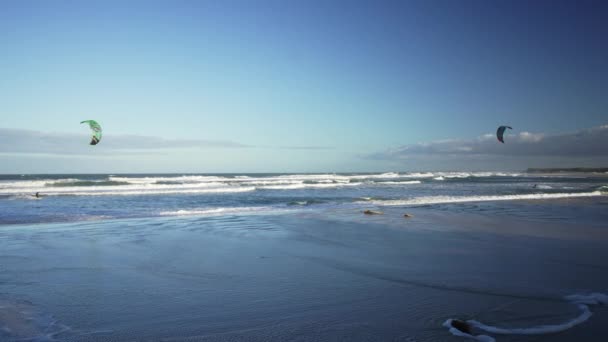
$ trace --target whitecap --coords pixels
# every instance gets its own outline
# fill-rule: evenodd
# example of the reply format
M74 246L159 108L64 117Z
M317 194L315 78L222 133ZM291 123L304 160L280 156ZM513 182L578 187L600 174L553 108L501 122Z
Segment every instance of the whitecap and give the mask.
M584 197L590 197L605 196L601 191L592 191L594 192L576 193L556 193L548 194L544 193L512 195L498 195L476 196L427 196L408 199L392 200L376 200L371 202L377 205L390 206L427 205L432 204L464 203L471 202L498 201L526 200L547 199L571 198Z
M160 212L160 215L165 216L206 216L239 215L262 213L266 214L271 213L276 213L289 211L293 211L291 210L275 207L261 206L255 207L230 207L208 208L184 209L172 211L166 211Z

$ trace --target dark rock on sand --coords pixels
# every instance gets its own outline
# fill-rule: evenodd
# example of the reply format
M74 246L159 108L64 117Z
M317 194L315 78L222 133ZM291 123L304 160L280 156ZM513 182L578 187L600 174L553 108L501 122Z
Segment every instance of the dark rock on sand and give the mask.
M453 319L451 322L452 327L453 327L462 332L470 335L472 334L471 330L471 326L466 322L461 320Z

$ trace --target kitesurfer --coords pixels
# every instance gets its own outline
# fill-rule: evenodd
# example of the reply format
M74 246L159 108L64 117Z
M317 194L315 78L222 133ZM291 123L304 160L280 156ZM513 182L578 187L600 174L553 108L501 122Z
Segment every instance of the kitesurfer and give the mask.
M92 132L92 137L90 143L90 145L95 145L99 143L102 137L102 129L100 125L94 120L86 120L81 122L81 124L86 122L89 126Z
M504 143L504 139L503 136L506 129L512 129L512 127L508 126L499 126L496 133L498 141L499 141L502 143Z

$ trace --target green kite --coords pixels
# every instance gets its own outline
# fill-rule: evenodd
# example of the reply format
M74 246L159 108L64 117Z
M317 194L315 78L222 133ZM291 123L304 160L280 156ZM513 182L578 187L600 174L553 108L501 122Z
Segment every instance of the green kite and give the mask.
M81 122L81 124L84 123L88 123L92 131L92 139L90 143L90 145L95 145L99 143L101 139L102 135L102 129L100 125L94 120L86 120Z

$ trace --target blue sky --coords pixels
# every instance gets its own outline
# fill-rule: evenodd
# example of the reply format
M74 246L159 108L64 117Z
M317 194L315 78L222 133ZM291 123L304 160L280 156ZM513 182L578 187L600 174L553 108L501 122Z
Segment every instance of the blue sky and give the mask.
M450 140L456 145L493 133L498 125L511 124L516 140L522 132L551 137L587 132L608 123L608 4L602 1L442 1L4 1L0 2L0 164L1 173L92 172L290 172L379 171L434 169L517 169L532 166L563 166L594 165L608 162L608 153L581 153L595 148L602 141L588 140L572 154L537 153L532 156L515 151L506 156L491 149L471 155L437 153L433 148L410 155L404 147ZM96 118L104 128L104 138L98 146L73 147L87 130L79 121Z

